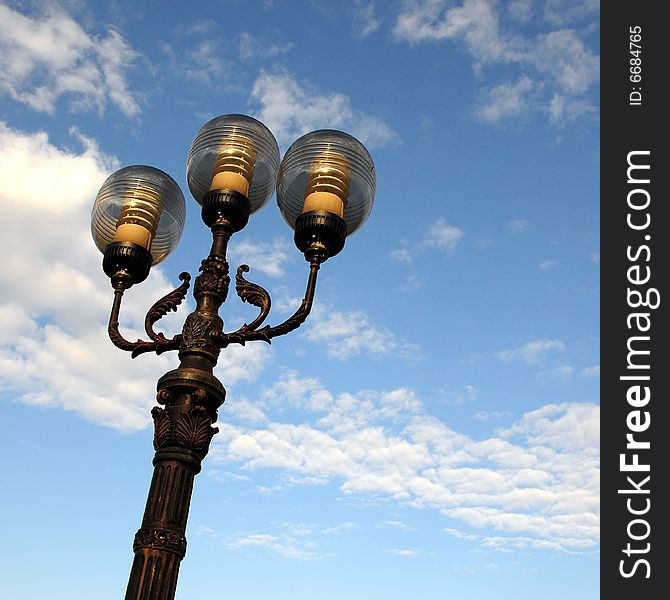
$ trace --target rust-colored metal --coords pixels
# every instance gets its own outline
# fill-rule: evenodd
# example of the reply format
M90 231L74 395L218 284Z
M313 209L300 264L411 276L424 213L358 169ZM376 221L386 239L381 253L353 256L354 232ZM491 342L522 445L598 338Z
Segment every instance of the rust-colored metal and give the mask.
M169 312L176 310L186 296L190 280L188 272L180 275L181 285L152 306L145 319L145 330L151 341L138 340L134 342L127 341L119 332L119 314L124 291L133 284L129 277L120 275L113 278L114 298L108 329L110 338L115 345L135 357L142 353L178 350L181 365L158 380L157 401L162 406L153 408L155 456L153 460L154 470L141 527L136 533L133 545L134 557L125 600L172 600L175 594L180 564L186 553L186 529L195 475L201 471L201 463L209 450L211 439L219 430L211 425L217 421L219 407L225 402L225 389L213 373L221 349L231 344L259 340L270 343L272 338L288 333L301 325L311 312L319 266L329 256L319 244L305 251L310 267L305 297L295 313L280 325L261 327L270 312L271 300L268 291L242 277L250 268L245 265L239 266L236 276L236 290L239 298L261 310L257 317L234 332L225 333L223 321L218 313L228 294L230 282L229 267L226 258L228 241L240 225L218 217L211 225L213 240L209 255L202 263L193 287L196 309L187 316L181 333L171 338L154 331L153 325Z

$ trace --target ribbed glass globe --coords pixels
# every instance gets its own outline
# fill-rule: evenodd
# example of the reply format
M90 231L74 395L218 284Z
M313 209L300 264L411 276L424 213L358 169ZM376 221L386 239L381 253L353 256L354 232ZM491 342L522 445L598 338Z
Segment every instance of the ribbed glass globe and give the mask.
M216 117L203 126L192 143L188 156L186 172L189 189L198 203L202 204L204 196L212 189L232 189L244 194L249 199L252 213L264 206L271 197L275 187L276 176L279 165L279 149L273 134L262 123L248 116L233 114ZM235 188L235 177L242 183L240 188Z
M185 222L185 203L183 195L178 185L169 175L158 169L148 166L127 166L115 172L106 179L97 195L92 211L91 222L92 235L99 250L104 253L111 242L133 242L145 247L152 254L153 264L157 264L166 258L179 242Z
M357 139L346 133L334 130L320 130L306 134L293 143L282 160L277 181L277 203L284 218L291 228L295 228L295 222L301 213L320 209L339 214L347 224L347 235L351 234L363 225L372 210L376 186L374 163L368 151Z

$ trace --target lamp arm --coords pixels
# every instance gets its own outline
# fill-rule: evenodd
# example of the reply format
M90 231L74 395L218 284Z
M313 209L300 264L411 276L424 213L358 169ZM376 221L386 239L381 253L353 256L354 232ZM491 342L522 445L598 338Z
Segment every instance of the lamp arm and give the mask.
M125 339L119 330L119 315L123 295L128 286L127 282L123 280L117 280L113 282L114 288L114 297L108 327L108 335L113 344L122 350L131 352L132 359L145 352L153 352L160 354L166 351L178 349L181 338L180 334L171 339L167 339L162 333L156 333L153 329L153 325L170 311L176 310L183 300L189 287L190 277L189 273L182 273L179 277L183 282L179 287L168 294L155 303L148 312L145 319L145 330L153 341L138 340L134 342Z
M263 291L266 302L262 307L261 314L249 325L244 325L236 331L231 333L222 333L219 338L218 343L221 348L233 343L244 345L247 341L259 340L271 343L272 338L286 334L298 328L305 322L311 311L315 293L317 277L321 261L321 257L315 257L310 260L310 270L305 295L300 306L287 320L276 326L267 325L259 329L255 329L265 320L270 307L270 298L266 291L254 284L250 284ZM246 271L243 266L238 269L238 275L245 285L249 285L241 276L240 271ZM238 294L242 295L238 286Z

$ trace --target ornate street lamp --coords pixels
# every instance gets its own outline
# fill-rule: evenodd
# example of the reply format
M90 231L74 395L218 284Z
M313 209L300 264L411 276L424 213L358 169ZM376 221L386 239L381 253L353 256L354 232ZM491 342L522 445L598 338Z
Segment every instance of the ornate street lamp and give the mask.
M304 135L289 148L280 166L278 144L270 131L259 121L244 115L222 115L205 124L193 141L187 160L187 182L192 195L202 207L202 218L214 236L209 256L203 260L194 283L195 309L186 319L181 333L169 338L153 329L156 322L184 301L191 278L188 273L180 273L181 285L149 308L144 325L149 340L128 341L119 333L119 313L124 290L146 279L152 265L164 260L179 242L185 219L184 196L175 181L160 170L145 166L127 166L111 175L99 191L92 212L92 233L97 246L103 253L103 271L110 277L114 295L108 330L113 343L133 356L177 350L181 365L158 379L157 400L162 407L154 407L151 412L154 422L154 470L141 527L133 539L134 558L125 600L173 599L180 565L186 551L185 533L193 484L217 428L211 427L225 398L225 389L213 373L220 351L230 345L257 340L268 342L301 326L312 308L318 270L323 262L342 251L346 238L363 224L371 212L375 191L374 163L364 146L349 134L325 129ZM278 326L263 325L272 305L268 291L244 278L248 265L239 266L234 280L238 297L260 309L254 320L229 333L217 311L226 300L230 281L226 252L230 237L245 227L251 214L265 205L276 187L279 209L294 233L294 242L310 265L305 297L294 314Z

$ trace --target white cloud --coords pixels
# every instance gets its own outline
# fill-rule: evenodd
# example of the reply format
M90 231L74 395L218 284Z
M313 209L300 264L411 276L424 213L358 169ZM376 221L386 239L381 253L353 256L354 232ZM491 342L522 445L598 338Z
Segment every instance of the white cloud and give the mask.
M539 269L543 271L547 271L551 269L557 265L556 261L551 259L547 259L543 261L538 265Z
M329 536L338 535L350 530L354 527L354 523L346 522L330 527L318 527L314 525L305 523L282 522L278 524L276 530L271 533L241 533L225 540L225 545L232 550L270 552L293 560L318 560L324 556L319 549L319 542L326 540Z
M374 2L366 2L362 0L356 0L354 8L353 18L354 28L358 36L362 38L366 38L379 29L382 23L381 19L375 14L375 6Z
M315 483L338 482L341 492L358 496L387 497L416 508L430 508L483 531L476 533L447 528L446 532L469 539L501 537L512 547L523 536L529 546L571 551L592 548L598 542L599 412L595 404L554 404L530 412L493 437L477 441L450 429L446 424L424 413L423 405L410 389L400 389L389 392L340 393L310 416L308 422L296 425L272 421L259 428L224 425L211 453L214 462L237 463L244 469L274 468L297 475L306 484L311 477ZM315 392L319 382L310 381L311 390L302 401ZM400 522L386 522L386 526L400 526Z
M530 98L535 89L536 84L528 77L522 76L514 83L507 82L496 86L486 92L485 97L477 109L476 114L480 119L494 124L508 118L522 115L530 111Z
M396 529L404 530L406 531L413 530L413 528L407 524L401 521L397 520L386 520L379 526L386 527L390 527Z
M455 528L443 528L442 531L460 539L471 540L469 541L475 540L479 540L480 536L476 534L469 534Z
M248 264L252 271L259 271L273 277L280 277L284 275L284 265L300 254L284 240L278 239L270 243L266 242L254 242L247 238L233 241L229 247L229 260L232 270L232 265L238 266L243 263Z
M540 444L550 447L567 449L590 448L592 452L596 448L599 438L599 406L592 404L575 404L551 404L526 414L510 428L500 432L503 437L508 438L519 435L524 435L530 444Z
M402 557L414 557L420 554L418 551L407 549L397 549L393 548L395 549L390 549L386 551L389 554Z
M567 27L572 22L592 15L597 9L597 3L589 2L588 6L579 7L572 0L548 2L544 14L545 21L562 29L540 33L534 38L526 37L524 27L529 20L538 16L540 12L532 10L532 1L518 0L501 6L494 0L464 0L461 5L453 5L445 0L406 0L394 26L393 32L396 40L409 42L413 44L449 40L461 43L472 59L475 71L481 75L486 65L506 64L508 71L518 71L509 80L488 87L474 114L485 122L496 123L533 112L545 112L552 123L559 125L582 116L596 114L597 108L589 93L599 80L599 59L583 41L575 29ZM561 13L564 18L554 18Z
M600 376L600 365L594 365L596 366L587 367L581 370L581 375L589 378L596 378Z
M415 253L424 251L433 248L451 253L455 250L463 237L464 233L461 229L448 223L443 217L439 217L428 228L422 239L415 242L411 242L407 240L401 240L401 246L393 250L390 255L394 260L408 265L413 263L413 257Z
M355 526L353 522L345 522L338 525L331 527L326 528L321 531L322 534L327 535L341 534L342 532L350 530Z
M242 32L239 37L239 50L240 58L245 61L271 59L288 52L293 48L294 44L290 42L283 44L267 44L260 41L254 36L247 32Z
M321 385L317 378L299 378L297 372L290 371L283 374L273 386L263 390L260 399L264 405L277 409L288 406L301 408L314 412L329 410L333 403L333 395Z
M258 533L254 533L237 537L228 541L226 545L229 549L238 550L247 550L258 549L268 551L290 559L305 560L312 560L320 558L315 550L315 546L313 542L298 540L291 536L287 535L277 536L277 535Z
M223 349L219 357L217 365L214 372L218 376L225 387L231 386L243 381L253 381L264 368L270 356L270 349L262 342L248 344L244 346L235 344Z
M397 135L389 126L378 119L352 107L350 98L342 93L322 93L308 86L303 86L286 73L271 73L262 71L253 85L251 98L261 106L257 116L275 135L280 145L286 146L302 135L310 131L323 128L341 129L350 132L368 147L373 148L385 145L395 140Z
M506 362L519 360L529 365L535 365L542 364L550 353L559 352L565 349L565 345L561 340L538 339L529 342L523 346L509 350L501 350L495 356Z
M511 18L520 23L526 23L531 19L535 0L510 0L507 4L507 11Z
M0 305L0 315L11 317L0 328L0 379L6 394L15 400L74 411L92 421L125 431L137 430L150 424L149 410L154 403L156 380L166 371L176 366L174 353L133 359L112 345L107 336L107 322L113 294L108 278L101 271L101 257L90 236L90 210L97 191L110 171L118 167L116 160L102 153L93 141L82 138L84 149L78 153L64 151L52 145L44 132L27 133L11 129L0 122L0 202L6 209L0 228L0 234L8 248L20 249L0 263L0 278L12 284L4 289ZM128 340L143 337L144 314L151 304L176 286L166 280L160 268L154 268L148 280L126 292L121 314L121 329ZM265 364L267 347L256 345L228 348L221 355L219 368L226 386L253 377ZM182 306L178 314L172 313L158 325L170 335L178 332L187 306ZM36 173L50 185L35 187Z
M0 74L0 92L41 112L53 113L60 98L67 98L73 110L95 108L101 113L110 101L126 116L136 116L140 110L141 95L131 91L126 78L126 72L137 58L137 54L118 32L110 29L105 37L97 37L89 34L63 10L51 5L42 17L30 18L0 3Z
M409 245L406 240L401 240L402 246L393 250L390 254L391 257L401 263L409 265L413 263L412 249Z
M575 31L566 29L552 32L539 36L532 55L532 63L539 72L549 74L556 83L558 88L569 95L577 95L585 93L589 87L598 80L599 60L597 56L593 55L580 39Z
M306 334L308 340L316 342L325 342L328 355L339 360L344 360L362 354L382 356L393 353L399 356L407 358L416 354L418 347L414 344L399 339L389 331L376 327L370 323L368 316L362 311L334 311L327 308L320 308L313 312Z
M226 414L241 421L254 424L266 422L268 420L262 409L255 404L244 398L236 398L234 402L232 402L226 406Z
M209 86L215 86L228 79L232 63L230 59L226 59L226 54L220 39L216 38L199 39L195 47L190 47L184 52L179 51L176 55L172 54L172 58L175 62L178 71L182 73L186 78L198 84Z
M452 225L448 224L444 218L438 218L429 228L426 236L421 243L421 247L436 248L446 250L452 253L464 235L462 230Z
M517 219L508 222L508 226L512 231L516 233L520 233L526 231L530 228L530 222L526 219Z
M461 390L454 391L452 390L442 390L440 391L444 398L444 402L450 405L461 405L473 402L477 399L477 389L472 385L468 384Z
M549 24L560 26L577 22L583 19L588 18L593 14L598 12L600 8L600 0L547 0L544 6L543 17Z
M569 379L573 376L574 372L574 368L569 365L560 365L552 370L552 375L557 378L562 379Z
M503 418L511 416L511 413L507 411L479 411L472 416L479 421L485 421L500 420Z

